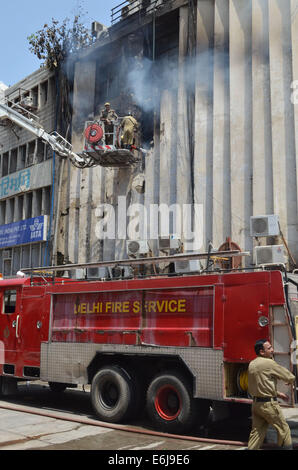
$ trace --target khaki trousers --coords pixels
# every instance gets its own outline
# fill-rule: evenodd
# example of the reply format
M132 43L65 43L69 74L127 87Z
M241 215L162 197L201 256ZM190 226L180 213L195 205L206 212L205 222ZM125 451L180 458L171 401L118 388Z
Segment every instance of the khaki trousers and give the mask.
M252 405L252 428L249 439L248 446L248 450L258 450L262 445L269 425L276 429L278 437L278 446L287 448L291 448L292 444L290 429L283 415L278 402L274 401L268 402L254 402Z

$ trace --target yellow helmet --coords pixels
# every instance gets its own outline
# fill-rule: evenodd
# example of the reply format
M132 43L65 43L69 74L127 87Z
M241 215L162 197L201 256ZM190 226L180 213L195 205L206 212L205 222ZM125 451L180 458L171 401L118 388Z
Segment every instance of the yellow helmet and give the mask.
M111 103L107 102L106 101L105 106L110 106L110 104Z

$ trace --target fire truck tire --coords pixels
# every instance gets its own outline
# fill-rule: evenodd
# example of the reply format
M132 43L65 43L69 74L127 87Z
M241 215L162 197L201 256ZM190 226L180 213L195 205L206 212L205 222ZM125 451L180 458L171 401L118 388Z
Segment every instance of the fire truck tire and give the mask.
M198 402L192 396L191 388L186 378L182 375L172 372L157 375L152 381L147 391L147 402L146 406L148 415L152 422L162 431L176 433L186 432L191 429L198 419L197 410Z
M130 417L133 409L136 395L133 381L130 375L123 369L117 366L109 366L101 369L97 372L92 381L91 388L91 401L94 409L98 417L102 420L107 422L116 423L126 420Z

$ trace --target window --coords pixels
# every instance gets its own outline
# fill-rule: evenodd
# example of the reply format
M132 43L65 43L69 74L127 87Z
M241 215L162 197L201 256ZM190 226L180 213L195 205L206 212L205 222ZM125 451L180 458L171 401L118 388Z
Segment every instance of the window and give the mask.
M3 154L2 161L2 177L8 175L8 170L9 156L9 152L7 152Z
M8 314L15 313L16 309L16 290L6 290L4 293L4 298L3 313Z
M10 165L9 169L9 173L13 173L16 172L17 168L18 150L16 147L15 149L11 150L10 159L9 165Z
M38 86L36 86L36 87L32 89L30 95L31 93L32 102L32 106L36 108L38 108Z
M45 145L43 141L39 139L37 141L36 151L35 149L36 157L36 163L40 163L44 161L45 151Z
M41 83L40 88L40 104L41 106L45 106L47 104L48 100L48 81L44 81L46 82Z
M28 147L27 164L26 166L30 166L34 164L34 162L36 154L37 147L36 140L29 142Z

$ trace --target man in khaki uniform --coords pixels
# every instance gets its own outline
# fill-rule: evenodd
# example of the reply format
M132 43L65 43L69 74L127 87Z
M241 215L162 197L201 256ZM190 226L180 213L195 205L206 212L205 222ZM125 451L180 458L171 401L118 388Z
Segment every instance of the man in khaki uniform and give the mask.
M288 449L292 449L292 443L290 431L277 400L278 397L288 402L289 397L285 394L277 391L276 386L278 379L290 384L295 381L295 376L286 369L275 362L272 358L274 353L273 348L268 340L258 340L255 345L255 351L258 357L250 362L248 370L248 392L253 397L252 412L252 428L249 439L248 446L249 451L259 449L262 445L269 425L271 425L276 429L278 436L278 446Z
M121 125L120 127L122 132L121 139L121 143L123 148L130 148L135 142L135 133L138 129L139 125L136 119L130 113L122 119Z
M106 145L110 145L113 144L114 122L117 121L118 117L114 109L111 109L110 104L108 101L106 104L105 102L105 108L101 110L100 118L98 119L104 123L105 133L105 141Z

